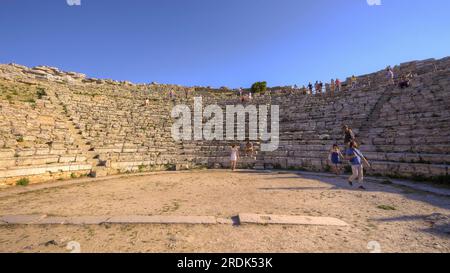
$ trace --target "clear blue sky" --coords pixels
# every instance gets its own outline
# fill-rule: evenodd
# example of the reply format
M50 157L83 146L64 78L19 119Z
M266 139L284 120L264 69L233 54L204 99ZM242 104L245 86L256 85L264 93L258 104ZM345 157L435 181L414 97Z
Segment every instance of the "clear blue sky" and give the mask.
M382 6L369 6L366 0L81 0L81 6L68 6L65 0L0 0L0 63L13 62L29 66L42 65L56 66L64 70L82 72L92 77L128 80L141 83L154 81L173 84L245 87L256 81L265 80L270 86L298 84L303 85L310 81L320 80L327 81L332 78L372 72L394 64L416 59L439 58L450 55L450 0L382 0Z

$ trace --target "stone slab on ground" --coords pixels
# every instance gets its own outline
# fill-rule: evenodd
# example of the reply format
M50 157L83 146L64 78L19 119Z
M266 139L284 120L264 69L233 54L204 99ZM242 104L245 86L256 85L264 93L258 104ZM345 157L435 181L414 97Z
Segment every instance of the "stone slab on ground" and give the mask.
M52 216L50 217L46 217L37 222L30 224L47 225L61 225L66 223L67 217L60 217Z
M77 225L99 225L106 222L110 217L108 216L80 216L78 217L68 217L66 221L66 224Z
M233 225L234 223L233 219L227 218L217 218L216 220L217 224L224 224Z
M105 222L111 224L120 224L124 223L129 224L217 224L217 221L215 217L207 216L118 216L116 217L112 217Z
M37 214L35 215L8 215L0 217L0 221L9 224L34 224L38 223L47 217L46 215Z
M308 225L331 226L348 226L348 224L341 220L335 218L327 217L321 217L299 216L271 215L249 214L247 213L239 213L239 220L241 224L269 224L292 225Z
M36 223L35 224L52 224L71 225L99 225L106 222L109 218L108 216L77 216L73 217L47 217Z
M115 224L217 224L218 222L215 217L209 216L138 216L134 215L130 216L117 216L113 217L107 216L85 216L67 217L39 215L11 215L0 217L0 224L8 225L9 224L42 225L99 225L104 223ZM231 219L229 223L232 223Z

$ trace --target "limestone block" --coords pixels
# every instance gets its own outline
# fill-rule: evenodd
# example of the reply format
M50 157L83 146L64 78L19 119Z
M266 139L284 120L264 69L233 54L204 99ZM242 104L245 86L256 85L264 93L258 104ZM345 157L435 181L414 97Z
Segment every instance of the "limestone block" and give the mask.
M9 159L5 158L1 159L0 160L0 169L3 168L8 168L12 167L16 165L16 160L13 158Z
M0 149L0 159L2 159L13 158L15 154L15 151L11 149Z
M299 216L295 216L273 215L263 215L253 214L239 213L239 222L242 224L272 224L295 225L307 225L330 226L348 226L348 224L341 220L335 218L327 217L321 217Z

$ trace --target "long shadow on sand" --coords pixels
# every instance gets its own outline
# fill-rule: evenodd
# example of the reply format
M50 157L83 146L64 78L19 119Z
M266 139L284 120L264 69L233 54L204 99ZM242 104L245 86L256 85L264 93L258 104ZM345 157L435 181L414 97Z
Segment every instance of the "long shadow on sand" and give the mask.
M269 176L265 179L272 180L272 179L283 180L290 180L295 181L299 179L307 179L325 183L332 187L320 186L315 187L313 186L292 186L292 182L288 185L278 185L275 187L260 188L260 190L268 191L273 190L273 191L288 190L292 191L309 190L327 190L331 191L336 190L343 190L355 192L361 192L362 190L358 189L359 184L355 182L353 187L350 186L345 178L328 174L301 173L293 171L265 171L261 172L249 171L241 171L244 173L250 173L263 176ZM435 194L400 185L391 184L387 185L377 182L369 177L365 179L364 185L367 189L363 192L381 192L401 195L409 199L430 204L437 207L450 210L450 198L448 197Z
M298 181L298 179L303 179L312 180L328 184L329 186L292 186L292 182L285 186L279 185L272 187L259 188L259 190L266 191L291 191L314 190L328 191L341 190L352 192L363 192L356 187L360 186L356 182L353 188L349 186L346 178L327 174L302 173L285 171L259 172L255 172L247 171L251 173L264 176L270 176L265 179L271 180L273 179L291 181ZM363 185L367 188L364 192L380 192L400 195L412 200L426 203L439 208L450 210L450 198L448 197L427 192L400 185L390 184L386 185L368 177ZM446 215L436 214L442 218L438 220L432 219L433 215L405 215L397 217L372 219L372 221L383 222L423 221L429 224L429 228L419 230L431 234L442 237L450 238L450 213Z

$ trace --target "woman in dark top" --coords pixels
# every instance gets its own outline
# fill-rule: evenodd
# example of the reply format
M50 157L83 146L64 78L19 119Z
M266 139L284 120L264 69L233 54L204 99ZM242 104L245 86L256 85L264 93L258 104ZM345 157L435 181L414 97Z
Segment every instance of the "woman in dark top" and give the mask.
M352 129L346 125L343 127L344 133L344 143L348 148L349 143L356 140L355 135L352 130Z

